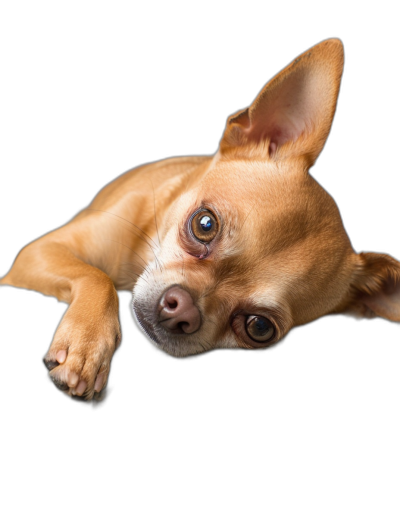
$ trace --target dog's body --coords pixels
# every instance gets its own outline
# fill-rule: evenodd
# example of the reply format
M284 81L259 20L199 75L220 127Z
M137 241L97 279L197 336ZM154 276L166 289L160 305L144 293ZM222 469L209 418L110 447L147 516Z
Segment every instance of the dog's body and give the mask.
M276 342L294 326L308 322L328 313L351 310L400 322L400 264L388 255L354 252L344 228L335 202L308 173L324 144L329 132L335 109L343 65L343 50L340 41L333 39L319 44L299 57L266 85L249 108L230 117L216 156L174 158L140 167L123 175L101 190L90 206L77 215L71 222L28 245L19 254L11 270L0 283L34 289L68 302L70 306L57 331L45 361L56 384L72 393L90 398L106 385L111 359L120 338L117 289L134 289L133 305L136 317L147 334L166 351L181 356L219 347L262 347Z

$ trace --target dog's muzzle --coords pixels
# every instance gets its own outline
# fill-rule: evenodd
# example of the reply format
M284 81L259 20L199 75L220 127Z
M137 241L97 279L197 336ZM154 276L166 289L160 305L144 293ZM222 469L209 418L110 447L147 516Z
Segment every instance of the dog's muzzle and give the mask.
M172 285L161 296L152 301L152 297L134 296L133 303L133 312L138 323L147 336L158 345L168 352L177 355L185 355L195 352L199 350L196 344L195 333L200 330L202 323L201 313L192 296L187 290L182 287L177 285Z
M166 291L160 299L158 319L160 325L168 332L176 334L191 334L195 332L200 328L201 322L201 317L200 312L193 300L189 292L178 286L174 286Z

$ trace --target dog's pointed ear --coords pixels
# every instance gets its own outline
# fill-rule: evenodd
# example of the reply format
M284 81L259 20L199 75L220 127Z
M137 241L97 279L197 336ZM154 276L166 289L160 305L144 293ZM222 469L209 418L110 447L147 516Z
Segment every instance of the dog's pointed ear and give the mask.
M312 166L323 147L330 130L336 106L344 60L343 45L339 39L330 39L320 43L302 54L264 86L250 107L233 115L228 118L226 128L220 144L220 155L252 156L255 152L254 147L265 156L278 159L290 156L304 156L308 167Z
M400 263L389 255L374 253L360 253L357 257L358 260L356 272L352 287L351 301L349 305L349 309L366 316L379 316L394 321L400 322Z

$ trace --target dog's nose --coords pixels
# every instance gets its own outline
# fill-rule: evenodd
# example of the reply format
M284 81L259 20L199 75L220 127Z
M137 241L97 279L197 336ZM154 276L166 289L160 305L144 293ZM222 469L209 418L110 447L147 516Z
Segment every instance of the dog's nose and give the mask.
M200 313L191 296L187 291L180 287L174 286L166 291L161 298L160 303L159 322L166 330L175 333L181 333L190 334L195 332L200 328L201 320Z

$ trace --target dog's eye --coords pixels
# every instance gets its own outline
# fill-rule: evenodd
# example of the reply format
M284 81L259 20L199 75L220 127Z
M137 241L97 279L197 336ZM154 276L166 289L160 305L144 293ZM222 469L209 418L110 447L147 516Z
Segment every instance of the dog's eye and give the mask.
M273 325L270 320L264 317L252 315L247 317L245 324L246 331L249 337L253 340L257 342L265 342L271 339L275 333L275 329Z
M208 210L200 210L192 216L190 224L191 230L194 237L198 240L206 243L210 242L214 239L218 232L218 222L215 216Z

